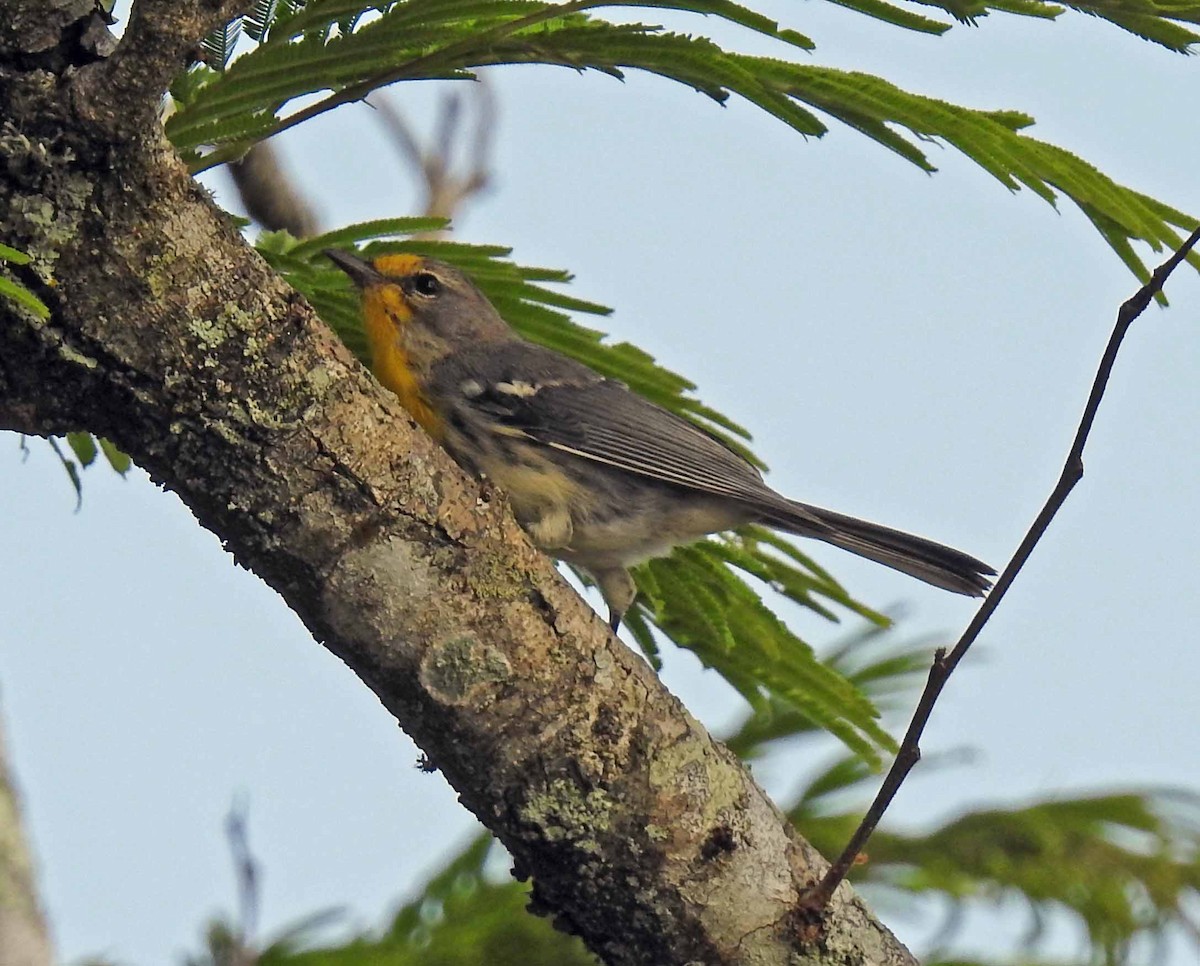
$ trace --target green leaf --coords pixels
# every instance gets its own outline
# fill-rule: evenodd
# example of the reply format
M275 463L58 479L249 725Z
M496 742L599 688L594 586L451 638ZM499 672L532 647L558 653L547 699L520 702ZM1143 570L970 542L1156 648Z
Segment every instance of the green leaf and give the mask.
M272 25L280 11L280 5L279 0L254 0L253 4L244 16L243 25L246 34L254 41L262 41Z
M191 103L201 89L217 80L222 75L205 64L197 63L174 77L168 91L170 98L169 108L165 115L168 119ZM186 150L182 153L190 153L194 155L192 151Z
M301 941L275 941L254 960L264 966L462 966L473 963L491 966L597 966L597 961L586 951L579 940L554 929L549 920L531 915L525 910L530 901L530 887L511 881L498 881L487 873L486 862L494 840L486 833L475 838L395 914L388 926L380 931L364 932L341 942L318 945L313 936L300 936L306 949L297 948Z
M1139 934L1160 934L1170 922L1188 922L1188 906L1200 892L1200 796L1183 792L1134 790L970 812L923 836L882 831L871 842L869 863L858 871L874 882L908 893L936 893L958 901L973 896L1020 899L1034 912L1060 908L1070 909L1085 927L1093 948L1109 962Z
M879 750L894 750L894 741L878 724L875 706L851 680L817 658L810 647L787 628L763 603L759 595L729 569L727 548L718 539L676 548L670 556L649 561L634 570L641 594L632 611L655 623L674 642L695 652L704 664L717 670L761 713L775 700L795 710L812 724L830 731L872 767L879 767Z
M623 628L630 635L641 650L653 669L657 672L662 671L662 661L657 641L654 636L652 624L643 609L635 607L630 609L626 614L623 620Z
M296 259L307 259L319 254L326 248L342 248L382 238L440 231L448 227L448 220L439 218L401 217L375 220L351 225L300 241L288 249Z
M22 285L0 275L0 298L8 298L18 303L30 311L39 318L44 319L49 317L49 309L37 296Z
M1075 10L1107 20L1120 28L1144 39L1150 40L1176 52L1185 53L1200 39L1200 35L1173 22L1200 23L1200 4L1188 1L1159 3L1154 0L1078 0L1065 4Z
M228 22L211 30L201 41L201 46L206 55L206 59L209 65L219 71L224 71L233 54L242 30L242 16L237 16Z
M932 659L932 650L928 643L920 640L901 644L888 643L883 637L886 628L868 625L847 638L822 660L826 665L849 681L877 706L885 708L899 704L906 710L912 699L911 690L925 677ZM776 696L753 712L724 741L741 758L756 758L767 754L776 742L821 735L820 727L790 704Z
M5 261L20 265L28 264L31 260L29 255L11 247L0 243L0 261Z
M67 474L76 496L76 512L82 506L82 489L78 465L64 454L57 440L53 437L47 437L47 442L55 454L64 470Z
M108 439L101 437L98 441L101 452L113 470L123 476L127 474L132 465L132 459Z
M789 810L789 816L798 827L804 827L811 811L813 803L823 798L862 784L872 777L870 773L859 759L846 757L839 759L810 779L799 800Z
M875 19L912 30L939 35L950 29L952 25L921 16L882 0L831 0L839 5L867 15Z
M95 439L87 432L73 432L67 434L66 439L71 449L74 453L82 467L86 468L92 464L97 456L98 449Z
M82 481L81 470L90 467L95 463L98 453L102 453L106 461L114 471L123 476L127 473L132 464L130 458L109 441L86 432L79 431L66 434L65 439L68 449L75 459L71 459L63 450L57 439L48 436L46 440L68 476L77 499L76 507L77 511L82 505Z
M49 309L37 296L23 285L0 274L0 298L8 298L18 303L42 320L49 317ZM0 261L18 265L27 265L32 260L28 254L4 244L0 244Z
M617 78L630 69L646 71L686 85L720 103L739 95L807 137L825 134L824 114L858 131L926 171L934 170L923 146L930 141L953 146L1012 191L1025 187L1053 205L1062 194L1080 207L1126 264L1140 276L1147 271L1130 242L1143 240L1156 251L1176 244L1195 221L1115 182L1069 152L1021 134L1033 120L1020 112L976 110L912 93L871 75L727 51L706 38L668 32L647 23L612 23L584 12L612 6L648 6L717 17L795 48L809 48L811 42L747 7L715 0L662 0L656 3L613 4L592 0L558 5L529 0L415 0L372 7L357 0L315 0L278 13L265 43L234 61L225 72L192 87L166 125L169 136L200 170L239 156L255 142L395 81L471 77L477 67L504 64L543 64L595 70ZM1191 0L1095 0L1071 5L1174 49L1185 49L1196 36L1180 23L1200 22L1200 5ZM1034 0L944 0L930 4L967 23L995 10L1035 17L1055 17L1063 8ZM857 11L907 28L937 33L947 27L884 0L843 0ZM324 91L326 97L286 114L291 101ZM360 13L375 9L378 17L359 19Z
M361 25L350 33L328 30L335 23L366 8L348 0L318 0L276 20L268 41L233 64L219 83L207 86L168 122L168 133L180 149L261 137L263 116L276 113L289 100L324 90L335 92L326 106L303 111L305 118L337 104L363 97L373 89L398 80L471 76L469 68L506 60L506 40L519 59L598 69L619 77L617 65L587 61L586 50L572 50L568 35L615 44L621 37L658 28L591 20L569 11L601 6L605 3L468 2L412 0L390 6L379 18ZM811 41L746 8L727 2L663 2L652 5L689 12L715 15L795 47L811 48ZM675 51L676 78L722 99L725 95L703 80L703 63L689 63L682 48ZM781 102L776 111L798 120L804 113ZM666 64L645 67L672 76ZM296 122L292 118L275 124L276 132ZM811 119L804 125L813 133Z

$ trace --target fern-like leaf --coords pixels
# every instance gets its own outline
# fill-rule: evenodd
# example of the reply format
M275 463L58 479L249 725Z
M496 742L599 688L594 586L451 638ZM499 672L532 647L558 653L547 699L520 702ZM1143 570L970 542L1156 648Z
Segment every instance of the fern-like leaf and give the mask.
M242 30L243 18L239 16L212 30L201 40L201 47L205 54L207 63L217 71L224 71L232 57Z
M554 5L534 0L411 0L383 5L374 19L358 17L370 8L358 0L314 0L277 13L265 43L235 61L222 73L192 84L165 128L197 170L240 156L253 143L397 80L472 77L475 67L505 64L543 64L594 70L619 77L628 69L647 71L688 86L719 102L739 95L806 136L820 136L827 130L821 114L854 128L924 170L934 170L923 145L932 141L953 146L1013 191L1024 187L1053 205L1063 195L1079 206L1126 264L1141 277L1148 271L1130 243L1141 240L1157 251L1174 245L1196 222L1117 183L1071 153L1021 133L1033 120L1017 112L976 110L908 92L874 75L729 52L706 38L669 33L642 23L613 24L583 12L613 5L595 0ZM1200 6L1191 0L1166 4L1155 0L1098 0L1075 6L1179 50L1194 36L1180 24L1200 20ZM715 0L661 0L652 6L718 17L794 47L808 48L810 42L746 7ZM1030 0L1009 0L989 6L981 0L949 0L933 4L966 21L996 9L1028 15L1054 15L1060 8ZM882 0L845 0L861 12L932 33L944 27ZM330 91L324 98L289 114L284 111L295 98ZM554 328L554 317L529 315L528 325ZM265 13L251 13L260 36Z

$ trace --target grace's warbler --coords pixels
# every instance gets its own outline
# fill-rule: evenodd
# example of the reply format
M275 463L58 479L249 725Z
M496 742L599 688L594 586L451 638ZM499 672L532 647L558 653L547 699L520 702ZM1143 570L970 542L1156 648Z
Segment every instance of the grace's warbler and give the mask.
M399 397L408 412L466 468L489 478L507 492L515 517L538 547L591 573L607 602L614 631L637 593L628 567L714 532L755 522L821 540L956 593L979 596L988 590L993 569L965 553L907 533L785 498L768 487L754 466L705 431L566 356L519 338L462 272L441 262L406 254L381 256L371 263L339 250L325 252L360 288L374 374Z

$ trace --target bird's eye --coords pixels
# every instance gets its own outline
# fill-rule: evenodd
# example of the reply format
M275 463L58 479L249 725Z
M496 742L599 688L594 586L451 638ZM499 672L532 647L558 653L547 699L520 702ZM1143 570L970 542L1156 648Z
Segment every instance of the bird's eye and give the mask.
M413 289L417 294L428 297L432 297L440 294L442 287L440 280L433 273L423 272L414 276L413 283Z

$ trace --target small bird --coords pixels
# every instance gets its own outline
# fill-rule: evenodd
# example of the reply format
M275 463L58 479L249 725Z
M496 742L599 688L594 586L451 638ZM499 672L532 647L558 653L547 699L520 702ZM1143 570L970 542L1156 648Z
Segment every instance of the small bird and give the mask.
M609 607L609 624L615 632L637 593L628 567L714 533L755 522L829 543L942 588L965 595L983 596L995 570L965 553L904 532L788 499L767 486L756 468L714 436L572 359L520 338L462 272L442 262L410 254L383 255L371 262L332 248L324 253L360 288L374 375L398 396L411 416L467 470L490 478L506 492L516 518L537 547L590 573Z

